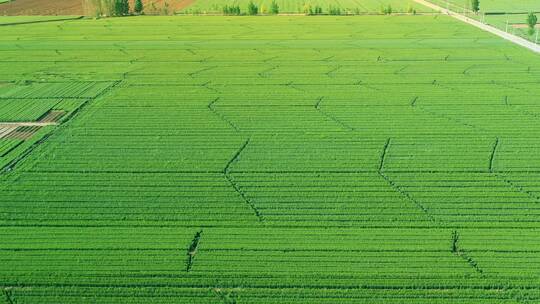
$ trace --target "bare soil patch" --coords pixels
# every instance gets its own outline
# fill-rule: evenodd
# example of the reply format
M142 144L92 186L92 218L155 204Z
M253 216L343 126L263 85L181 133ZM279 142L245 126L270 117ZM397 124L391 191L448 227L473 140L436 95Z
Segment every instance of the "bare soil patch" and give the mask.
M61 118L61 117L65 115L65 111L59 110L52 110L48 112L45 115L39 119L39 122L44 123L57 123Z
M5 136L3 137L9 139L13 139L26 140L32 137L41 127L39 126L20 126Z
M7 136L17 128L17 126L0 126L0 139L7 137Z
M512 24L511 26L514 28L528 28L528 25L526 24ZM538 24L537 23L536 28L540 28L540 24Z
M84 15L83 0L16 0L1 4L0 5L0 15Z

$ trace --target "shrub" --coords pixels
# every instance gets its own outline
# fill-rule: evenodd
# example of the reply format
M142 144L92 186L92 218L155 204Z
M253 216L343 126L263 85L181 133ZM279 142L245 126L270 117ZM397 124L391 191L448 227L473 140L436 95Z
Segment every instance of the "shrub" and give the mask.
M124 16L129 15L129 1L127 0L115 0L114 5L114 15L117 16Z
M278 14L279 12L279 7L276 1L274 0L273 0L270 6L270 14Z
M534 34L536 25L538 20L536 15L535 14L531 12L532 13L529 13L527 17L527 21L526 21L529 28L529 33L530 35Z
M387 15L392 14L393 10L390 4L387 7L381 6L381 13Z
M473 12L478 13L478 12L480 9L480 5L479 0L471 0L471 8Z
M230 6L226 5L223 8L223 14L226 15L240 15L241 13L240 7L238 5L234 6Z
M86 0L84 4L85 13L91 15L89 14L94 14L95 16L96 17L111 16L115 15L115 1L117 0Z
M248 15L257 15L258 13L258 9L257 5L250 1L248 5L247 11Z
M323 12L322 7L318 6L312 7L311 5L307 4L305 5L304 6L304 13L306 13L308 15L319 15L323 14Z
M330 6L329 9L329 14L332 15L341 15L341 9L338 7Z
M407 11L409 14L416 14L416 9L414 9L414 7L409 3Z
M163 6L162 9L162 15L169 15L169 3L166 1L165 1Z

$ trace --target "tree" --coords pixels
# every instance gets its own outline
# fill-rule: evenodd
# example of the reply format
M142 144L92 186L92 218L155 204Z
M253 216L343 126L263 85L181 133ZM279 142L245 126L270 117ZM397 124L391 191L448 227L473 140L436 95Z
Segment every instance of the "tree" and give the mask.
M340 7L336 6L335 7L331 5L329 7L329 14L332 15L341 15L341 11Z
M270 14L278 14L279 12L279 7L276 1L274 0L273 0L270 6Z
M257 15L258 13L258 9L257 5L255 5L251 0L248 5L248 15Z
M169 15L169 3L166 1L165 0L162 8L162 15Z
M114 15L117 16L122 16L129 15L129 1L127 0L115 0L114 5Z
M533 13L532 12L528 14L527 19L527 24L529 28L529 34L531 35L535 32L535 28L538 20L537 16Z
M85 0L85 14L91 15L89 14L92 14L96 16L94 17L110 16L115 15L115 1L117 0Z
M142 13L144 8L143 5L142 0L136 0L135 3L134 9L135 13L140 14Z
M122 10L123 15L129 15L130 13L129 0L124 0L122 1L123 3L123 7L122 5L123 12Z
M381 13L387 15L388 15L392 14L393 10L392 6L389 3L387 7L386 5L386 7L381 5Z
M471 0L471 8L474 13L478 13L480 9L480 4L479 0Z
M230 6L226 5L223 8L223 14L226 15L240 15L241 13L240 8L238 5L234 6Z
M313 13L313 11L311 5L308 4L304 4L303 9L304 13L308 15L312 15Z

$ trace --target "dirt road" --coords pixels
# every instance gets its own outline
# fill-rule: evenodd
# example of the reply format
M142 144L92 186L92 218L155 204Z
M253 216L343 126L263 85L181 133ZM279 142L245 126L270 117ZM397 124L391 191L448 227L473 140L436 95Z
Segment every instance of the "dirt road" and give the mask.
M424 0L413 0L418 3L436 10L453 17L463 22L470 24L483 30L491 33L537 53L540 53L540 46L525 39L513 35L505 32L489 25L484 24L480 22L457 13L451 11L447 9Z

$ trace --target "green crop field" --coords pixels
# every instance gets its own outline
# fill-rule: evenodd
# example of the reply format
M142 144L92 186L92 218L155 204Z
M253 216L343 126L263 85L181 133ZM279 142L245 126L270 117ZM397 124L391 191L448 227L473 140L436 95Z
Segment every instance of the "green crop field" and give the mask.
M131 17L2 26L0 46L0 304L45 303L436 303L524 304L540 302L540 59L536 54L443 15L421 16Z
M310 7L312 8L317 6L321 7L324 13L328 13L331 7L339 7L343 14L356 14L379 13L385 8L389 6L396 12L407 12L413 10L420 12L430 12L428 8L417 4L412 0L337 0L333 1L319 0L312 0L308 1L300 0L276 0L281 13L304 13ZM240 6L241 10L245 13L250 0L237 0L231 3L220 0L204 0L200 1L196 1L182 11L186 13L222 13L224 5L236 5ZM272 2L271 0L258 0L253 2L262 10L269 8Z

